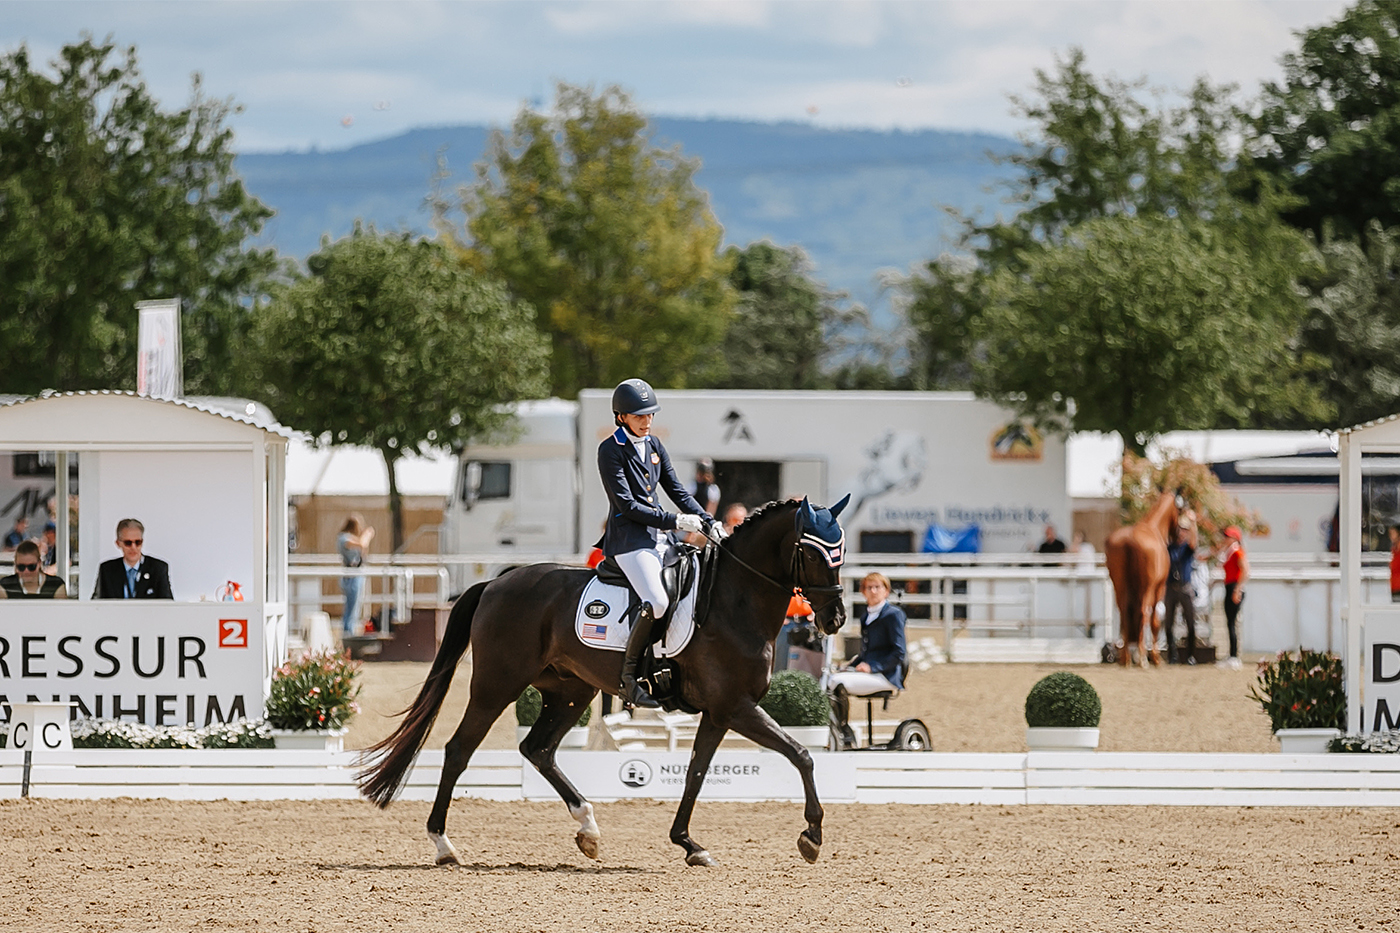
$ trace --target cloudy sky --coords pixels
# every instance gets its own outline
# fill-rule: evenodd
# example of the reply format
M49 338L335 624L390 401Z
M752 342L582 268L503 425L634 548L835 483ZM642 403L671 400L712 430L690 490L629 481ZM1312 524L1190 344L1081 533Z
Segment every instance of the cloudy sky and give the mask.
M623 85L650 114L809 121L828 126L986 130L1010 135L1021 128L1009 111L1007 95L1026 90L1036 67L1047 67L1072 44L1085 48L1091 70L1140 77L1161 88L1183 88L1199 75L1237 84L1248 94L1279 74L1278 56L1296 46L1293 31L1335 19L1346 6L1336 0L1265 0L1070 2L994 0L959 2L661 2L285 2L238 0L195 2L73 2L0 0L0 47L11 51L23 42L43 61L84 32L137 46L143 72L156 96L170 108L188 99L191 73L201 72L209 95L233 98L246 109L233 121L242 152L340 148L425 125L506 122L525 101L548 99L555 81Z

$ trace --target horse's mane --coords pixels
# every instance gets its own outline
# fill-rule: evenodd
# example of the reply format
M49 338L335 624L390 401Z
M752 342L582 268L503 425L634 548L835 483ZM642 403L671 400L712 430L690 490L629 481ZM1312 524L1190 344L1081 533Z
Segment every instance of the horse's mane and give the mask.
M770 513L776 513L786 510L795 510L800 503L793 499L771 501L758 507L748 514L744 521L737 526L731 535L731 539L741 539L746 534L752 533L752 528L759 524L758 520L765 518Z

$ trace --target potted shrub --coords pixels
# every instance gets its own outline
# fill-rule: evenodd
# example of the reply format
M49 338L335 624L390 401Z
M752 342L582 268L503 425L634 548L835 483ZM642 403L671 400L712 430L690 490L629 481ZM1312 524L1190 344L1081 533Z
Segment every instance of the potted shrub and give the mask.
M283 664L274 673L266 706L266 717L277 748L311 748L338 751L342 749L346 723L359 711L357 700L361 687L356 683L361 664L351 659L348 653L319 652L304 654Z
M776 672L772 678L769 689L759 704L791 737L808 749L825 749L830 739L830 701L817 680L805 671L787 669Z
M1281 751L1290 754L1326 753L1330 741L1343 733L1346 723L1346 705L1343 665L1336 655L1299 648L1297 658L1282 650L1274 660L1259 663L1256 684L1250 689L1250 696L1258 701L1270 719L1271 729L1280 742Z
M522 742L541 714L543 699L539 691L533 686L528 686L515 703L515 713L517 720L517 743ZM586 748L588 733L587 725L591 718L592 706L584 706L582 715L574 727L570 728L560 743L559 748Z
M1093 687L1081 676L1068 672L1056 672L1040 680L1030 691L1025 701L1025 714L1027 725L1027 747L1033 750L1074 751L1092 750L1098 746L1101 700Z

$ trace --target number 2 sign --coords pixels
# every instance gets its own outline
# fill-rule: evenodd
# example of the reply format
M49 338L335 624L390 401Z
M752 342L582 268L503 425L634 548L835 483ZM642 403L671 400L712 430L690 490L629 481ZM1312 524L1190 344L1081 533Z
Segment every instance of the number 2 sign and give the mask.
M219 627L218 644L219 648L248 648L248 621L244 619L219 619Z

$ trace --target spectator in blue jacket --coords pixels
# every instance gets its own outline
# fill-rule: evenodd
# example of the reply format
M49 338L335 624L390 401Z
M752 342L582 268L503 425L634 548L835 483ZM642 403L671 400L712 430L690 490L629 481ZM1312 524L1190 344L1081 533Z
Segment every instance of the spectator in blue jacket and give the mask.
M867 604L860 620L861 636L861 650L846 668L831 675L830 683L836 700L836 712L840 724L844 726L848 720L848 696L862 696L903 689L903 674L906 658L905 615L901 609L888 602L890 582L882 573L869 573L861 581L860 588Z

